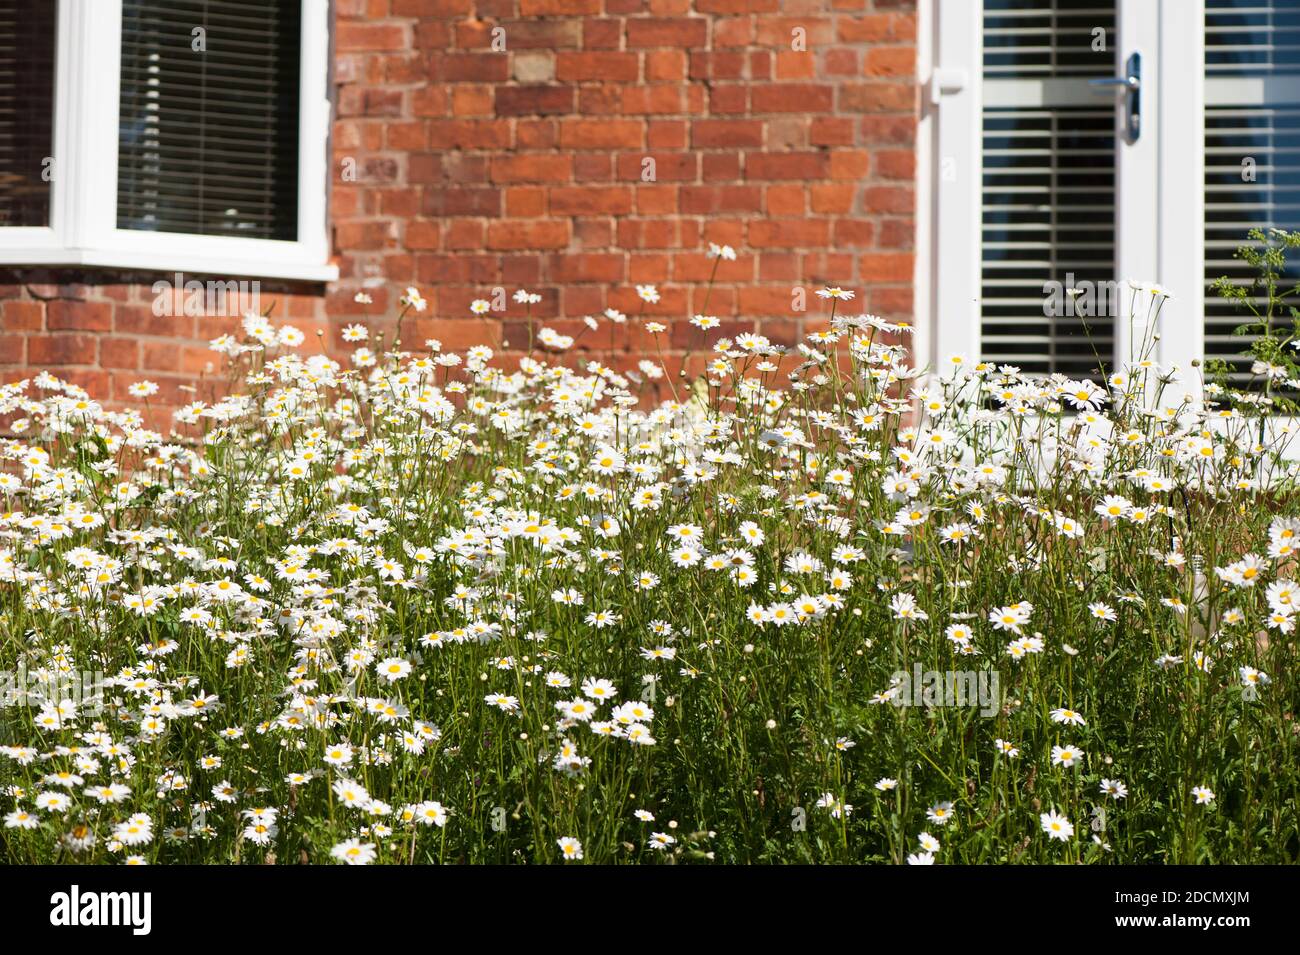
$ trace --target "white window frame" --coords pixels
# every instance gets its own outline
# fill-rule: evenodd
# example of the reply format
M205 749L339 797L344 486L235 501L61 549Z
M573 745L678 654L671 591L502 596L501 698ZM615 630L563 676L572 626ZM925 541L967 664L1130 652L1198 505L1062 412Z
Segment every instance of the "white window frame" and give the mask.
M302 0L297 240L291 241L124 230L116 227L122 0L60 0L58 15L50 226L0 228L0 261L1 265L95 267L145 271L185 272L323 282L338 279L338 268L331 263L327 220L328 148L331 108L328 96L329 52L328 0Z
M1142 132L1135 144L1123 142L1122 111L1117 109L1116 279L1153 280L1176 294L1161 310L1156 357L1162 364L1179 365L1186 392L1199 399L1200 380L1190 363L1204 352L1204 0L1119 0L1115 44L1116 76L1132 51L1142 53ZM974 359L980 354L983 16L982 0L921 0L919 11L923 99L918 145L919 155L918 247L916 284L917 362L937 369L950 354L963 353ZM1128 354L1127 321L1117 318L1117 353Z

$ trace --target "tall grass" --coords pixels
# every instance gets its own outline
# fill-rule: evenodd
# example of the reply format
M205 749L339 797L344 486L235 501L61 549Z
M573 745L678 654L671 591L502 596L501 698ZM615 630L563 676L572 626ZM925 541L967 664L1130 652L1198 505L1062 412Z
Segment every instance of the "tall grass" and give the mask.
M810 862L961 863L1294 861L1300 849L1294 630L1297 505L1284 432L1230 409L1183 398L1196 371L1154 363L1155 330L1101 386L962 361L925 377L907 365L906 327L846 312L848 293L829 290L826 328L789 352L752 333L716 341L702 386L648 409L639 394L661 371L652 364L633 379L592 362L566 368L563 335L530 326L530 355L508 365L484 346L451 356L434 343L406 352L349 330L358 350L350 369L300 350L301 334L253 315L242 338L214 342L238 371L230 397L181 409L170 437L48 375L4 388L0 403L21 436L3 444L0 668L27 676L5 698L0 770L3 858L18 862ZM987 707L910 686L915 672L995 675L999 696ZM103 699L52 689L49 674L104 673ZM1163 290L1135 285L1132 312L1157 330Z

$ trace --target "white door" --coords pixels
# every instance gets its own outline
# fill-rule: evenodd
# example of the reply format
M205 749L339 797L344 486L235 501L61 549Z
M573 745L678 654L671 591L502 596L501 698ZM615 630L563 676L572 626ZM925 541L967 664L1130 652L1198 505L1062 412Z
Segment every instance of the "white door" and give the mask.
M1157 282L1175 294L1160 316L1158 358L1183 369L1188 385L1196 385L1193 359L1232 355L1243 345L1229 333L1244 317L1220 303L1208 286L1219 274L1243 275L1231 254L1251 227L1300 229L1300 2L1296 0L983 0L932 0L922 8L923 30L929 41L921 62L930 73L920 140L928 191L923 189L918 312L927 326L927 359L935 362L956 351L1033 371L1089 376L1123 363L1131 355L1129 291L1115 284L1134 279ZM1069 287L1085 291L1083 298L1060 294ZM1137 332L1147 311L1139 306Z

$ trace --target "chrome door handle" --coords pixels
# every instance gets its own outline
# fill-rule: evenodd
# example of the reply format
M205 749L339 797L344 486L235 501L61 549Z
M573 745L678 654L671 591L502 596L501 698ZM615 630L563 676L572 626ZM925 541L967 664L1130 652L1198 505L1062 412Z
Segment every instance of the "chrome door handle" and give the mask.
M1089 81L1090 86L1098 87L1113 86L1124 86L1130 89L1136 89L1140 88L1140 79L1135 76L1122 77L1124 78L1116 77L1112 78L1094 79Z
M1125 91L1126 131L1129 143L1137 142L1141 129L1140 121L1141 113L1141 55L1135 51L1128 59L1124 76L1089 80L1089 85L1095 89L1122 87Z

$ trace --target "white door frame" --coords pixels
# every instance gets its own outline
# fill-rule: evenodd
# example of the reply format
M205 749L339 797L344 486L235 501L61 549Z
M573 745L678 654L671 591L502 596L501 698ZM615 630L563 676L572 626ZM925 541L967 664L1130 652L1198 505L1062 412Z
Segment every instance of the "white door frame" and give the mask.
M974 360L980 348L981 233L982 211L982 30L983 0L921 0L919 41L925 50L917 62L930 64L929 76L923 76L922 103L917 149L924 154L917 173L926 177L919 190L927 196L924 204L918 202L917 244L923 253L917 256L915 364L938 368L949 355L962 353Z

